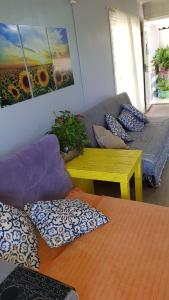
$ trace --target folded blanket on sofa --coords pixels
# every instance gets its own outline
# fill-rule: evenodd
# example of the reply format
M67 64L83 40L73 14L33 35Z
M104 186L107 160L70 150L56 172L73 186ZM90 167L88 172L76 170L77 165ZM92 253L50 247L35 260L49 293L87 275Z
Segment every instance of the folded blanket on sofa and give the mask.
M145 125L144 131L138 132L134 132L130 133L135 142L130 143L130 149L139 149L143 150L143 160L142 158L143 166L143 178L149 181L153 185L160 185L161 175L164 167L168 157L169 151L169 118L151 118L149 124Z

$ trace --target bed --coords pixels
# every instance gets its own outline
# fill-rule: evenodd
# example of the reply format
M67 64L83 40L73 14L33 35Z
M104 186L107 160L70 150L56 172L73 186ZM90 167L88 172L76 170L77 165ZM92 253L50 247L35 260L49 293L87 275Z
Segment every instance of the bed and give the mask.
M86 194L75 188L69 195L70 199L78 198L83 199L107 215L110 219L109 223L65 246L57 249L49 249L41 238L39 238L39 250L41 261L40 272L47 275L74 286L82 300L106 300L110 299L117 300L156 300L169 300L169 208L147 204L101 196L97 196Z
M103 196L90 195L83 192L76 188L72 188L72 182L65 169L63 159L61 158L58 140L55 136L50 135L43 138L17 153L16 153L5 159L0 161L0 201L4 201L5 203L22 209L27 202L32 203L39 201L43 201L57 199L63 199L66 194L68 198L73 199L78 198L88 202L91 206L95 207L109 217L109 222L90 233L89 233L62 247L52 249L47 246L39 235L40 272L73 286L77 291L81 300L169 300L169 208L146 204L133 201L117 199Z

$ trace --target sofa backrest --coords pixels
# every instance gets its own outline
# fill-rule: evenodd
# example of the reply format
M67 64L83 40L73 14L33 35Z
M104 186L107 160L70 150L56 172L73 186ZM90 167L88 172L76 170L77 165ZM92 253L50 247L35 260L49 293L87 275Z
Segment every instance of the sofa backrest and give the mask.
M51 200L64 198L68 192L72 189L72 182L64 166L64 162L60 154L60 146L57 137L54 135L47 135L39 140L28 146L24 149L16 153L11 155L5 159L0 161L0 201L7 204L17 207L22 209L25 203L33 203L39 201Z
M126 93L122 93L120 94L115 96L98 104L84 113L84 121L88 137L90 140L90 146L92 147L96 147L98 146L94 135L93 126L94 124L106 127L105 121L105 117L104 119L106 113L109 113L116 117L119 115L120 111L120 105L123 104L130 104L131 102L127 94Z

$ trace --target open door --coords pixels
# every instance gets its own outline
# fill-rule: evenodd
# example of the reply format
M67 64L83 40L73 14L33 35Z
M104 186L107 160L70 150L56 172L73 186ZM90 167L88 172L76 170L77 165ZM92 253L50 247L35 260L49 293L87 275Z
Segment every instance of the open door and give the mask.
M156 80L157 78L154 65L153 63L153 59L155 52L155 51L158 47L158 42L159 44L158 38L158 34L157 29L151 26L151 22L144 21L143 30L143 34L144 62L144 67L145 87L145 95L146 109L150 109L149 108L154 101L154 100L156 96Z
M169 18L160 18L155 20L144 21L143 39L144 51L144 67L145 81L146 103L147 110L151 104L160 104L169 103L169 52L168 48L169 44ZM153 61L153 59L156 54L156 70Z

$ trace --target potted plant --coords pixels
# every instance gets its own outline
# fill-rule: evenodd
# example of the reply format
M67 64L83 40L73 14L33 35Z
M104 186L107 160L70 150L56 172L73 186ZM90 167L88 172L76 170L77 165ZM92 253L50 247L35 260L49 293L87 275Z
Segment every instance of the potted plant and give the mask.
M158 48L155 53L155 55L153 59L153 60L157 73L161 70L168 70L169 68L169 46L168 46L164 48Z
M169 83L167 79L159 77L157 80L157 84L158 96L159 98L164 99L169 98Z
M86 133L84 124L82 121L82 116L78 114L74 114L67 110L63 111L60 111L60 116L55 115L55 122L52 126L51 133L55 134L59 140L61 152L63 157L65 161L69 161L83 151L83 148L89 144L89 140Z

